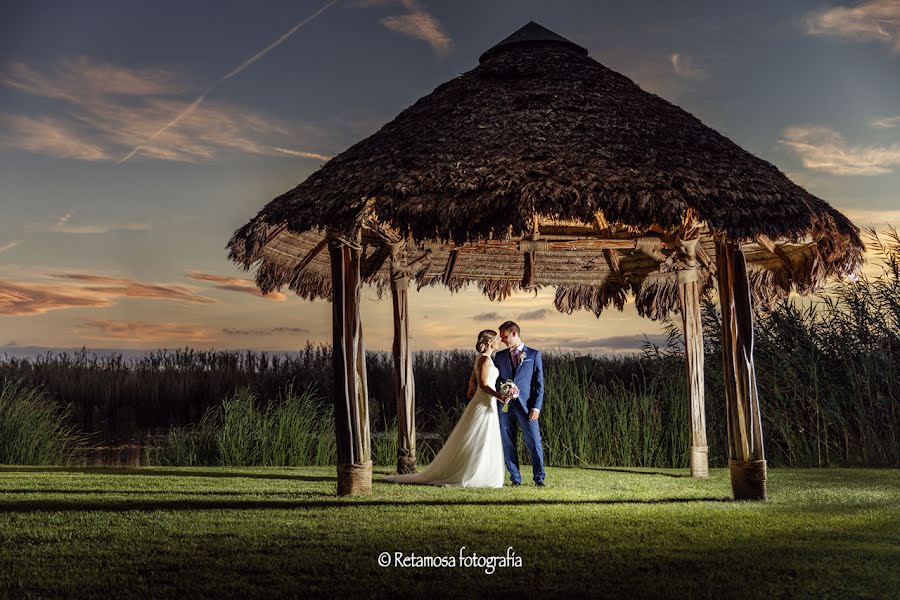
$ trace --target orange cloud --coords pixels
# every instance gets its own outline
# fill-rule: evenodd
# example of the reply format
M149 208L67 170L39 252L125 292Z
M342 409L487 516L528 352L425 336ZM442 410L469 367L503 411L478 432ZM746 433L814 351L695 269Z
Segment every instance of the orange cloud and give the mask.
M807 33L811 35L828 35L855 41L876 41L890 45L895 52L900 52L900 0L870 0L851 7L837 6L814 12L807 17Z
M133 280L86 274L54 274L50 276L97 285L84 286L82 289L92 293L105 295L118 296L166 299L195 303L207 304L216 303L214 299L196 295L188 288L183 286L168 284L145 283Z
M33 223L28 227L31 229L48 232L85 235L96 234L103 234L115 231L151 231L152 227L149 223L133 222L98 224L73 224L69 223L72 217L72 212L67 212L66 214L58 218L55 223Z
M275 147L274 149L276 152L290 156L294 156L304 158L310 158L324 161L328 161L333 157L331 156L317 153L293 150L287 148Z
M20 61L13 61L7 64L6 73L0 73L0 83L26 93L36 96L73 101L78 101L86 97L95 97L108 95L137 96L180 93L186 91L186 87L175 72L157 68L131 69L107 63L96 62L85 56L74 59L65 59L49 74L42 73Z
M806 168L825 172L835 175L856 175L867 176L878 175L892 172L894 167L900 166L900 143L887 146L873 146L851 145L838 133L826 127L790 127L785 129L780 143L798 155Z
M0 246L0 253L4 252L13 248L21 244L22 240L14 240Z
M309 333L309 330L305 328L279 326L279 327L248 329L226 328L221 329L221 333L228 335L270 335L290 333Z
M174 323L162 323L156 324L139 321L125 321L86 319L75 327L87 337L95 339L114 339L119 340L126 339L144 343L174 340L202 341L210 338L212 332L205 328L193 325Z
M62 119L50 117L33 118L17 115L0 114L0 121L8 133L0 142L3 147L16 147L37 154L88 161L103 161L111 158L107 151L100 145L83 139L81 132L72 124Z
M97 294L86 293L82 290L72 286L33 283L16 283L0 279L0 315L9 316L21 316L42 314L52 310L74 308L97 307L105 307L113 304L109 299Z
M696 66L692 58L680 53L671 53L670 60L674 71L678 76L690 79L697 79L705 77L706 74L704 70Z
M454 45L452 40L442 29L439 21L415 0L402 0L401 2L408 11L406 14L386 17L381 19L381 23L387 28L412 38L426 41L437 54L445 55L452 51Z
M228 277L202 273L198 272L191 272L188 276L193 279L201 281L206 281L216 283L215 288L224 290L241 292L276 301L282 301L286 300L285 294L275 291L263 295L252 280L235 277Z

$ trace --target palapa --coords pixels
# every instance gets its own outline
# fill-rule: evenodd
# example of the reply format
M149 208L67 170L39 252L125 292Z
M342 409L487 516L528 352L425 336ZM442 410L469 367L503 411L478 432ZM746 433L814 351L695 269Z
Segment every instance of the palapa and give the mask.
M753 357L752 304L816 290L830 277L847 276L860 270L864 248L857 229L846 217L793 182L770 163L752 155L693 116L590 58L582 47L532 22L482 54L478 66L433 90L375 133L327 162L296 187L268 203L251 221L236 231L227 246L230 258L255 274L257 284L264 293L286 286L307 299L327 298L333 301L336 401L338 424L338 493L372 493L364 356L358 298L360 280L391 291L394 305L394 377L398 403L398 471L415 470L414 406L407 315L407 286L443 285L454 291L474 283L492 300L501 300L514 291L556 287L555 306L564 313L586 308L598 315L611 303L621 310L630 292L640 314L657 320L675 310L682 312L690 411L690 458L693 477L708 476L700 299L718 285L723 318L723 349L731 477L735 499L766 499L766 468Z

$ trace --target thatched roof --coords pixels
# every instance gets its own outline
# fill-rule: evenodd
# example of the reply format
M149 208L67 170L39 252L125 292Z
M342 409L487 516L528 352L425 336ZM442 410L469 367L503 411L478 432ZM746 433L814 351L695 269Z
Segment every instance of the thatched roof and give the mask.
M826 277L854 272L860 267L863 246L856 227L842 214L791 181L771 163L755 157L681 109L588 57L586 50L532 22L483 54L478 67L438 87L376 132L326 163L298 186L268 203L254 219L236 231L228 245L230 258L248 269L257 265L257 282L264 291L286 285L305 297L327 297L330 288L327 252L313 257L299 273L295 268L329 230L351 235L365 219L411 236L417 246L434 239L427 268L416 275L420 286L441 282L453 289L475 281L490 296L500 298L520 287L558 286L557 305L561 310L584 307L598 312L611 301L620 306L626 292L636 293L641 312L656 317L673 308L677 295L665 268L639 251L623 255L620 273L612 273L600 250L538 256L531 279L523 283L524 255L513 245L475 250L477 241L521 239L548 225L576 225L588 228L607 223L606 238L660 235L663 240L691 217L701 222L706 239L719 235L751 243L761 237L778 242L777 254L758 245L747 247L755 289L764 300L786 294L792 287L805 292L822 284ZM367 279L382 286L390 279L387 265L376 266ZM453 267L448 270L451 246L455 247ZM368 258L377 258L374 240ZM754 262L754 247L762 253Z

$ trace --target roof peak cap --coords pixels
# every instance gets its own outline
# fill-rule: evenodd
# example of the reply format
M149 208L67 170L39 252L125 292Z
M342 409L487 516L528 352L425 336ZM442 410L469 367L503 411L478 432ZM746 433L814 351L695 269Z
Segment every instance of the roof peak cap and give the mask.
M588 52L585 48L548 29L532 20L522 27L483 53L478 60L480 64L499 52L527 45L544 45L548 44L555 45L565 45L577 51L581 54L587 56Z

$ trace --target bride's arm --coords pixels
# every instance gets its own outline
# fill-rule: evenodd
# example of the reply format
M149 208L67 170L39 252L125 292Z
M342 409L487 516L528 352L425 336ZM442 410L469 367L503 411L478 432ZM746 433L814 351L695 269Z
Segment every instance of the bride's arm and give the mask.
M483 356L478 358L477 370L479 375L478 380L478 389L479 389L501 401L505 400L503 396L486 384L486 382L490 372L490 365L487 357Z

